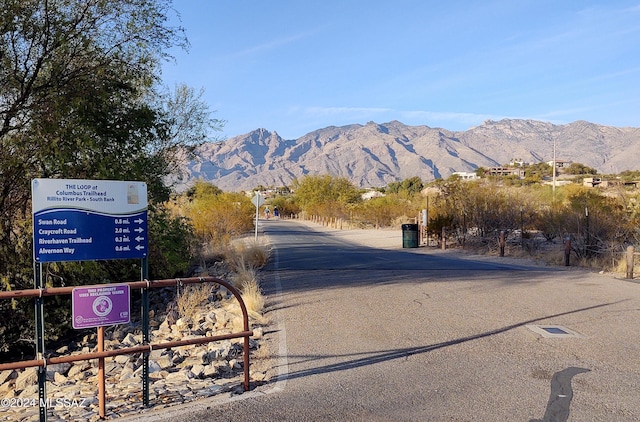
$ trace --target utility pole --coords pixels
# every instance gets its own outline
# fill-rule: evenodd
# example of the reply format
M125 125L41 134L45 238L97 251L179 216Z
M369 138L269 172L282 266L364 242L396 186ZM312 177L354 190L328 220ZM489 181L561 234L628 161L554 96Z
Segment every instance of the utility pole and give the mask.
M552 179L553 181L552 190L554 202L555 200L556 180L556 142L554 138L553 143L553 164L552 175L553 173Z

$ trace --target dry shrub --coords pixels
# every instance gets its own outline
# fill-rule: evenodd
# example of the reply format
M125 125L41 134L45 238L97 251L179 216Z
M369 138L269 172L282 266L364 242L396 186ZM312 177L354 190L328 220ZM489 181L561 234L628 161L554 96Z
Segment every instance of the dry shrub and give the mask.
M392 223L391 224L392 227L399 227L403 224L411 224L415 223L415 218L409 217L405 215L401 215L393 219Z
M247 309L250 319L257 324L266 324L266 319L262 314L265 304L265 299L260 288L257 269L265 265L269 257L269 251L267 247L254 242L245 241L232 244L217 244L212 242L207 251L208 257L215 257L216 261L222 258L233 274L230 281L239 291ZM190 319L196 314L197 308L209 300L211 293L211 285L187 285L176 301L177 310L181 318ZM242 314L233 296L223 305L233 317L229 320L234 330L241 331L243 327ZM203 261L200 268L207 268Z
M211 292L211 286L204 284L200 284L198 285L187 285L176 300L177 309L178 313L181 318L190 319L194 316L198 307L208 300Z
M243 282L241 291L241 295L247 309L250 314L260 314L264 308L265 304L265 299L258 284L256 280L252 280Z
M250 317L258 322L263 320L262 314L265 304L265 299L259 285L257 269L263 267L267 262L269 258L269 252L266 246L253 242L238 242L233 247L228 249L226 257L234 273L233 278L233 284L240 292Z
M268 247L252 240L250 241L237 242L231 247L226 250L225 255L230 263L234 271L239 272L243 271L243 269L257 269L263 267L268 261L270 255Z
M272 349L272 346L268 343L260 343L259 347L255 350L251 350L251 358L257 360L266 360L272 358L276 356Z
M613 259L612 267L611 271L618 275L622 277L626 277L627 273L627 259L626 254L621 254L618 259L614 258ZM635 279L637 275L640 274L640 261L636 255L635 259L633 261L633 267L632 271Z

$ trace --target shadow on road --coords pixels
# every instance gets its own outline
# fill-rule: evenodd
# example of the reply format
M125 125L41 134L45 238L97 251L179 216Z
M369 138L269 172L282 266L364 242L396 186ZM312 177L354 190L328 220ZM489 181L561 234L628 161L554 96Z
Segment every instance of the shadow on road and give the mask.
M296 362L299 363L327 359L334 359L337 357L351 357L352 359L342 362L324 366L320 366L300 371L295 371L289 372L286 376L287 379L294 379L324 373L343 371L364 366L385 362L391 360L404 358L471 341L488 337L530 324L552 318L583 312L595 309L614 305L627 301L628 299L620 301L605 303L532 319L475 335L469 336L425 346L421 346L374 352L361 353L338 356L334 355L329 356L309 355L288 356L290 366L293 364L292 359L301 359Z

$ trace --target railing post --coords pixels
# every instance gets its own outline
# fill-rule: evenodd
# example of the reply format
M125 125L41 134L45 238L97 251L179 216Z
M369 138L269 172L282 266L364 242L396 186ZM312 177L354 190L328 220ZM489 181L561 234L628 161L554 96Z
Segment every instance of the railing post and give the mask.
M148 270L148 258L144 257L141 261L141 272L142 280L147 282L147 286L142 289L142 313L141 317L142 323L142 343L146 346L150 344L149 325L149 293ZM149 392L150 388L149 383L149 352L143 352L142 376L143 386L143 407L149 407Z
M570 266L570 262L571 244L571 237L569 236L568 235L565 239L564 243L565 247L564 255L565 261L565 266Z
M634 261L634 247L632 246L628 246L627 248L626 259L626 278L629 279L633 279Z
M103 356L98 359L98 392L99 412L99 416L102 420L105 418L106 410L105 376L105 360ZM97 329L97 352L104 352L104 326L98 326Z
M500 253L500 257L504 257L505 251L505 232L503 231L501 231L499 235L499 243Z

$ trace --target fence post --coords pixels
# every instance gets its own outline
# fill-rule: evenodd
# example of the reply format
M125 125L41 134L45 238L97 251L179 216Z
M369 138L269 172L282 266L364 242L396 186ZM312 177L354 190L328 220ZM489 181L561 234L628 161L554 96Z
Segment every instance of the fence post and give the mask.
M501 231L499 237L500 256L500 257L504 257L505 249L505 232L503 231Z
M629 279L633 279L634 259L634 247L632 246L628 246L627 248L626 261L626 278Z
M441 249L444 250L446 249L446 228L444 227L442 227L442 234Z
M570 266L570 261L571 243L571 239L570 237L566 237L564 242L565 248L564 254L565 262L565 266Z
M105 381L105 361L104 357L100 357L102 358L98 358L98 393L99 413L99 417L104 420L106 413L106 404ZM97 352L104 352L104 326L98 326L97 329Z

